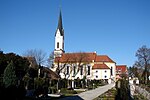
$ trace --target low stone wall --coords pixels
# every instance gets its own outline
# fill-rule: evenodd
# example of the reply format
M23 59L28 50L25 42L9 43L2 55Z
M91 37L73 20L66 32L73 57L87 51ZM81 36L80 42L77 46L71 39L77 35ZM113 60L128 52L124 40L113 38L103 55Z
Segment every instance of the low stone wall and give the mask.
M144 89L138 86L135 86L136 91L137 91L149 100L150 100L150 93L148 92Z

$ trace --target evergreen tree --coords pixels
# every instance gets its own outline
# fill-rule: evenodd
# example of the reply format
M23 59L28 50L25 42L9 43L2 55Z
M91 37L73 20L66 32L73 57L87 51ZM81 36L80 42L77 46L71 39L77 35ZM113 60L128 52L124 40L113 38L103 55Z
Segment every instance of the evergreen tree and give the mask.
M17 78L15 72L15 67L13 61L11 61L7 66L4 71L4 74L3 81L6 88L10 86L15 86L17 82Z

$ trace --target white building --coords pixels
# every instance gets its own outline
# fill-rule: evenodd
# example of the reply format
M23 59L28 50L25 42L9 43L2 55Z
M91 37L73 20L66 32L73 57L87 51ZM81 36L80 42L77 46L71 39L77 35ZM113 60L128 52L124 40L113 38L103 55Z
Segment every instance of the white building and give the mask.
M97 79L95 80L106 79L110 79L110 78L114 80L115 82L116 72L116 63L112 60L106 55L98 55L94 52L81 52L77 53L63 53L60 57L56 57L54 63L53 71L59 70L62 78L71 79L69 80L80 78L78 79L83 79L85 77L90 80Z
M97 80L104 79L109 80L107 79L111 79L115 81L116 77L116 64L109 56L105 55L99 55L95 52L85 52L69 53L65 53L64 50L64 31L62 23L62 16L60 11L59 21L58 22L58 26L55 35L55 40L54 61L54 67L51 69L54 71L59 71L61 78L66 78L70 80L78 79L76 78L83 79L85 76L86 78L87 79L92 80L96 79Z

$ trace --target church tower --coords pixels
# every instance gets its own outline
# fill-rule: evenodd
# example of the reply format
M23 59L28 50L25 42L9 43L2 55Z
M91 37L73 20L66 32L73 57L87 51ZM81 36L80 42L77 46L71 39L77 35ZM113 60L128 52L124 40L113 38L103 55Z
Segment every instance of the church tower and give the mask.
M62 54L63 52L64 54L64 31L62 23L62 18L61 9L60 11L58 23L58 26L56 30L55 37L55 46L54 55L55 57L59 56L59 58Z

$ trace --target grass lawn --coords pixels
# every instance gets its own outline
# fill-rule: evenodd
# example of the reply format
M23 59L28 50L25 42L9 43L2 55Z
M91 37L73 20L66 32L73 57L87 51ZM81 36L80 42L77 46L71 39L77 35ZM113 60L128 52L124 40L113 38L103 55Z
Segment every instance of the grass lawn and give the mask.
M113 89L110 89L101 95L99 96L92 100L115 100L115 97L117 93L117 90L115 88L111 88Z

